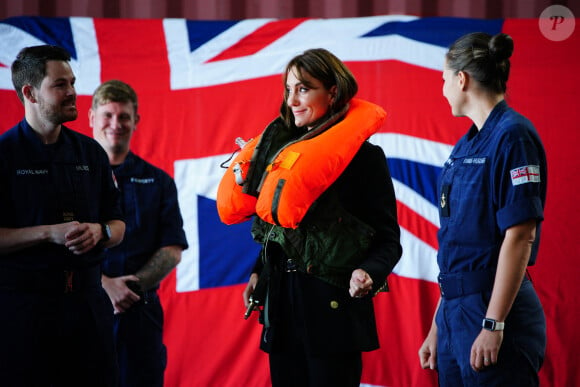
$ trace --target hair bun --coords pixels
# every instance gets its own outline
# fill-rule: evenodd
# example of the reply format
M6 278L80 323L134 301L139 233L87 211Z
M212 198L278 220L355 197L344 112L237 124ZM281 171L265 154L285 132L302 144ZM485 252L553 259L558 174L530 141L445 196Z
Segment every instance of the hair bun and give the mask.
M513 52L514 46L512 38L508 35L504 33L500 33L493 36L490 40L488 45L489 49L490 55L494 58L499 62L510 58Z

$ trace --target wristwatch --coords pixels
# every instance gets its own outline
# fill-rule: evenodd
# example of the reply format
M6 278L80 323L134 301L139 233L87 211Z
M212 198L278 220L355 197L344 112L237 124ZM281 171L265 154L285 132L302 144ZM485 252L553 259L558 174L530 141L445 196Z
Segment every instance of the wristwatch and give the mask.
M484 318L482 322L482 327L487 330L492 331L503 331L504 329L505 323L503 322L499 322L493 319L489 318Z
M110 240L112 233L111 235L111 230L109 225L106 223L101 223L102 234L102 238L101 241L106 241Z

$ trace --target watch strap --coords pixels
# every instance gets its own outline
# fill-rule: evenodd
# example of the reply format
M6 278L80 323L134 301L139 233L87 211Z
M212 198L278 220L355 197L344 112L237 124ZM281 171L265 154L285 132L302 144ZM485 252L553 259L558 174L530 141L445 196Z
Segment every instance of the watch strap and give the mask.
M482 327L487 330L492 331L503 331L505 326L505 322L499 322L494 319L488 318L484 318L482 322Z
M110 227L107 223L101 223L102 238L101 241L106 241L110 240L111 236L111 232Z

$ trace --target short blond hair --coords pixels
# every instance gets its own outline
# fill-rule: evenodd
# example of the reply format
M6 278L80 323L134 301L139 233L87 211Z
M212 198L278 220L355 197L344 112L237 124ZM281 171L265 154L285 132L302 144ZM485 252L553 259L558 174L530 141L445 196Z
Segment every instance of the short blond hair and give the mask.
M123 103L132 101L134 108L135 115L137 113L138 105L138 99L135 90L128 84L119 80L110 80L101 84L95 91L92 98L92 109L96 110L99 105L101 105L112 102L119 102Z

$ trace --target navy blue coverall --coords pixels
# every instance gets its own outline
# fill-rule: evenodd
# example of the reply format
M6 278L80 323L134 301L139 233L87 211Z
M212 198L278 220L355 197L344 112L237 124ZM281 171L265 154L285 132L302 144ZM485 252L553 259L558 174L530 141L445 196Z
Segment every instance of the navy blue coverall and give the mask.
M188 247L179 206L176 187L173 180L167 173L130 152L122 164L113 168L122 196L122 206L126 223L125 236L121 244L107 250L102 273L109 277L117 277L136 273L152 256L156 251L165 246L176 245L181 246L185 249ZM163 326L163 311L155 288L147 291L141 295L142 299L125 312L115 315L115 333L121 378L121 386L143 386L150 387L163 385L163 377L167 359L165 347L162 340Z
M98 246L83 255L74 255L65 246L47 242L6 254L0 255L0 305L2 312L0 319L0 384L8 386L115 386L117 374L113 336L113 315L110 302L101 285L100 264L104 253ZM0 227L15 228L55 224L73 221L96 223L122 219L119 193L115 186L107 155L96 141L63 126L57 142L53 144L44 144L24 119L0 137Z
M537 374L545 353L546 329L543 309L530 280L525 278L505 322L504 338L499 354L498 363L479 372L473 371L470 365L470 350L481 329L491 295L501 245L508 228L532 219L537 220L537 233L528 265L535 264L546 196L547 170L545 151L533 124L502 102L496 105L480 131L474 126L457 143L445 165L439 180L440 214L441 225L438 235L439 242L438 263L440 270L439 280L442 291L441 303L436 316L438 331L438 344L437 359L440 385L445 386L530 386L538 385Z

